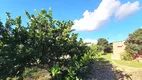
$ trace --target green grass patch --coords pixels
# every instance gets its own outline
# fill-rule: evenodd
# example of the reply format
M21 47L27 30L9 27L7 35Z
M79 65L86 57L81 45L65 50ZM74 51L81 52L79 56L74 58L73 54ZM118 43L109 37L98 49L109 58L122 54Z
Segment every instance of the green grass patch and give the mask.
M111 53L107 53L109 54L105 54L100 57L104 59L107 61L109 61L110 64L112 64L111 55Z
M142 63L135 61L131 61L117 60L112 60L111 57L111 53L107 53L109 54L102 55L102 59L103 57L106 61L107 60L112 64L113 64L112 61L119 65L132 67L137 68L142 68Z
M102 59L103 57L106 61L107 60L111 61L111 53L106 54L102 55Z
M138 68L142 68L142 63L135 61L128 61L118 60L114 60L115 63L118 64L131 67Z

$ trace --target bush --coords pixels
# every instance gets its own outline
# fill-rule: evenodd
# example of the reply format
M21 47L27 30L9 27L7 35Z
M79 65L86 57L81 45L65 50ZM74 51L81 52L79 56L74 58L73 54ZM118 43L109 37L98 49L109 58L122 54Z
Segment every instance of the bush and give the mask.
M59 65L53 67L52 70L52 79L54 80L58 80L56 79L61 80L86 80L87 78L87 74L89 74L89 71L92 69L90 69L95 60L98 60L100 57L102 53L101 51L98 51L98 47L96 45L92 45L92 47L91 45L87 53L83 53L85 54L79 59L80 56L76 55L75 54L72 60L68 62L68 66L66 67L59 67Z
M0 42L0 79L4 80L8 77L18 77L22 78L29 77L35 77L39 75L41 71L38 69L32 69L32 67L39 67L37 68L43 67L42 69L48 70L49 73L51 73L51 79L54 80L67 80L84 79L86 74L87 74L88 68L92 61L96 59L98 57L100 57L95 54L100 52L98 51L100 50L94 51L85 43L84 44L82 39L78 40L78 34L72 32L75 31L71 29L73 22L69 20L70 21L63 21L55 20L52 16L52 12L51 8L47 14L47 10L42 10L39 12L36 11L37 15L29 14L26 10L25 12L29 20L29 21L26 26L22 26L22 21L21 16L17 16L15 20L10 17L10 13L6 13L7 17L5 25L3 25L0 21L0 37L1 35ZM65 58L64 59L65 56L70 56Z
M132 59L132 55L129 53L126 52L121 54L121 58L122 60L131 61Z

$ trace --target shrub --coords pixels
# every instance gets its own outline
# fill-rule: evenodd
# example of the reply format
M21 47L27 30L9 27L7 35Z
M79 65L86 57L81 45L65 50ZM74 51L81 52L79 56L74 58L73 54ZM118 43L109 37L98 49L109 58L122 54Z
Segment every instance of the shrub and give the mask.
M37 15L29 14L26 10L25 12L29 20L29 21L26 26L22 26L22 21L21 16L17 16L15 20L10 17L10 13L6 13L7 17L5 25L3 25L0 21L0 33L1 31L0 38L0 79L4 80L8 77L18 77L22 78L31 77L35 77L39 75L41 76L39 72L43 72L38 68L43 67L42 69L49 70L47 71L51 73L52 80L67 80L84 79L86 74L87 74L88 68L92 61L98 57L100 57L95 54L99 52L99 50L93 51L93 49L89 47L85 42L84 44L82 39L78 40L78 34L72 32L75 31L71 29L73 22L69 20L70 21L63 21L55 20L52 16L52 12L51 8L47 14L47 10L42 10L39 12L36 11ZM37 69L33 69L36 65Z
M54 80L58 80L56 79L61 80L86 80L87 78L87 74L89 74L89 72L91 69L91 67L95 60L98 60L102 54L102 51L98 50L98 46L96 45L91 45L88 50L86 54L85 52L83 56L80 56L75 54L72 60L68 61L68 65L66 66L59 67L59 65L54 66L52 69L52 79Z
M126 52L121 54L121 58L122 60L131 61L132 59L132 55L129 53Z

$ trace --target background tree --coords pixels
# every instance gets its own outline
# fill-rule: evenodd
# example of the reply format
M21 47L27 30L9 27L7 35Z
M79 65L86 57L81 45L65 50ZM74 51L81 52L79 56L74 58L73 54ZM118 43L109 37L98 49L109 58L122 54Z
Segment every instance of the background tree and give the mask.
M99 38L97 44L98 45L103 46L107 46L108 42L105 38Z
M101 50L102 50L106 53L111 53L112 51L112 45L110 44L109 43L105 38L99 38L97 44L98 45L100 46Z
M138 54L138 52L142 50L142 29L141 28L135 31L131 34L129 34L129 36L125 42L126 46L126 51L132 54Z

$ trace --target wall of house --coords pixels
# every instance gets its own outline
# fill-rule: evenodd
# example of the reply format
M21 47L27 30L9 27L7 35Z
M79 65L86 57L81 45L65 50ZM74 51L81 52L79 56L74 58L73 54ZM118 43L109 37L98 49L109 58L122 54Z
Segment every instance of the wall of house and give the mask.
M121 60L120 56L124 51L125 53L125 47L124 42L126 41L120 41L118 42L114 42L113 45L113 50L112 59L119 60Z

